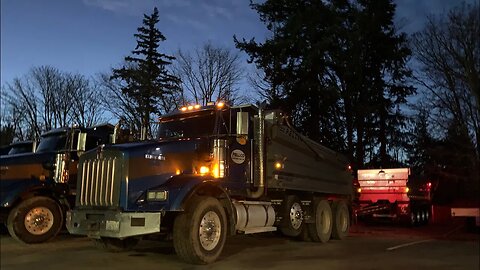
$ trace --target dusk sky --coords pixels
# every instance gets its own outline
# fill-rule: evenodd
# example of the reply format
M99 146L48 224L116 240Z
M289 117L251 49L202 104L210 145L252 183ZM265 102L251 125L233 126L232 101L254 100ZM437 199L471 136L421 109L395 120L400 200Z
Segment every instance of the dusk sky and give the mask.
M168 39L161 44L160 51L172 54L179 48L183 50L190 50L201 45L207 41L234 49L233 36L249 38L254 37L258 40L263 40L268 33L264 25L259 21L257 13L250 8L246 0L68 0L1 0L1 85L27 73L32 66L51 65L63 71L76 72L89 76L99 72L104 72L122 62L124 56L128 55L136 44L133 35L141 24L144 13L151 13L154 6L158 7L160 15L159 29ZM461 2L453 0L397 0L398 8L397 19L403 30L409 33L419 30L422 26L428 13L442 13ZM242 57L247 57L241 52Z

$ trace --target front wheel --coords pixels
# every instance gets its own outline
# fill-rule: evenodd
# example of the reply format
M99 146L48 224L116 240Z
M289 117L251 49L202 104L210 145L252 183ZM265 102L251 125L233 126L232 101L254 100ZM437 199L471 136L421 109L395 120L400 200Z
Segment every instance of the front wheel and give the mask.
M10 235L17 240L28 244L45 242L55 237L61 229L63 225L63 214L61 208L53 199L46 197L33 197L22 202L10 211L7 221L7 227Z
M199 196L193 198L189 203L185 212L181 213L175 218L173 232L173 242L176 253L179 257L188 262L195 264L206 264L214 262L218 258L222 251L226 240L227 220L225 211L219 201L211 197Z

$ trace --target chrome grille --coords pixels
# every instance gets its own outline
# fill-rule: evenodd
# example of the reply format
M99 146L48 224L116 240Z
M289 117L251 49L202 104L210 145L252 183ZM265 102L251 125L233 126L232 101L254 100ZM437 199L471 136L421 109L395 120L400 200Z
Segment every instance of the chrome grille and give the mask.
M121 159L116 157L104 157L99 159L87 159L80 163L80 192L77 192L77 205L82 206L119 206L119 192L121 177L121 170L122 168Z

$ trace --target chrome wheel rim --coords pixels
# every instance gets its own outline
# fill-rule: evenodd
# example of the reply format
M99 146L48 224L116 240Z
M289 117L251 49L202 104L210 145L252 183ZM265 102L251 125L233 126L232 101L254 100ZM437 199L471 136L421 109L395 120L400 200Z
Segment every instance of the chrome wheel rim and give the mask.
M296 202L292 204L289 215L291 224L294 229L296 230L300 228L302 224L303 220L303 215L301 205L298 203Z
M54 223L54 218L53 214L49 208L43 207L35 207L29 211L26 215L24 220L24 224L26 229L30 234L37 235L41 235L47 233L52 227Z
M213 211L208 211L202 218L200 223L199 232L199 237L201 246L206 250L209 251L213 250L216 247L220 240L221 234L221 223L219 215Z

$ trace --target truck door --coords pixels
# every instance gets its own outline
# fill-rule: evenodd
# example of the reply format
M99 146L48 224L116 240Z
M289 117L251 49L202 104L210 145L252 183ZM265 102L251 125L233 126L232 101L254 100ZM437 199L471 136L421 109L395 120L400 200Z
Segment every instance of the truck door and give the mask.
M251 140L252 136L250 136L252 124L250 121L248 112L237 112L232 122L237 123L234 134L230 138L228 152L228 185L235 190L241 191L241 193L245 192L245 187L249 184L251 177Z

